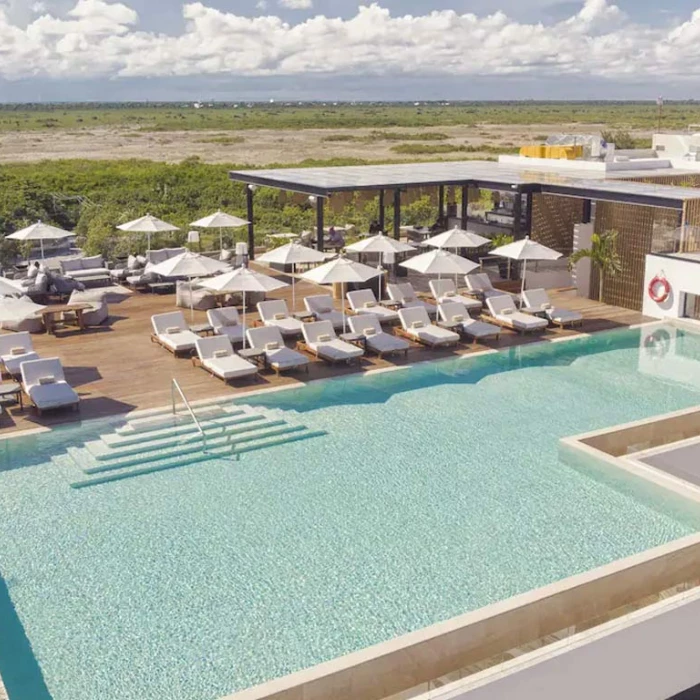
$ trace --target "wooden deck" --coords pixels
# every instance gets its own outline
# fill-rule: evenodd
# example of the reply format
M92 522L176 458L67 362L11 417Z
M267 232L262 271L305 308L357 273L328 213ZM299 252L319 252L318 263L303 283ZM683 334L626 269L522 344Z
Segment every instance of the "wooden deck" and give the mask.
M242 380L232 385L225 384L200 368L196 368L189 359L176 358L151 341L151 315L174 310L174 295L158 295L136 292L110 302L110 318L104 326L80 333L72 329L59 330L56 336L41 334L32 336L36 351L43 357L59 357L65 367L67 380L81 396L81 413L58 411L39 418L31 408L20 412L18 407L10 407L0 419L0 435L10 432L166 405L171 401L171 379L176 378L190 400L239 395L248 391L426 360L476 352L489 348L500 348L633 325L648 320L639 313L580 298L571 291L551 291L552 303L584 313L585 319L582 329L573 330L550 330L545 334L524 337L508 331L503 332L500 342L477 345L463 343L452 349L433 351L416 346L403 358L378 359L372 355L364 358L360 367L330 366L320 361L313 360L309 372L278 377L273 372L265 373L259 381ZM301 281L297 286L297 309L303 308L302 296L327 291ZM270 296L286 299L291 307L291 288L285 288ZM195 312L193 323L206 322L205 312ZM258 318L256 313L249 313L249 323ZM189 321L190 312L184 311Z

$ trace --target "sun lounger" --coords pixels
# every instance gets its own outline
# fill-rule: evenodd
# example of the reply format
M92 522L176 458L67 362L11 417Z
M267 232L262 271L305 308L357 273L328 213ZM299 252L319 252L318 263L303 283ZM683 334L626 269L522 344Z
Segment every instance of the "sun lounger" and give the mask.
M235 354L227 337L223 336L212 336L204 338L198 337L196 343L197 357L193 359L195 363L200 365L212 374L226 382L235 379L257 375L258 367Z
M232 344L242 343L245 335L246 328L244 323L242 323L237 309L233 307L226 307L222 308L210 309L207 313L207 318L216 335L227 337Z
M491 338L499 339L500 335L502 329L498 326L474 319L470 317L467 310L463 304L451 301L440 304L438 308L439 317L443 323L450 325L452 330L469 337L475 342Z
M431 323L430 319L425 308L418 306L400 310L399 314L404 334L408 337L430 347L441 347L453 345L459 342L460 338L459 334Z
M30 334L27 332L21 332L0 335L0 359L7 374L17 377L20 373L20 366L22 362L34 360L38 360L39 356L34 350Z
M384 331L381 327L380 318L374 314L364 313L349 318L349 324L353 333L364 336L367 349L380 356L402 353L406 356L411 345L405 340Z
M511 297L507 295L499 295L485 299L489 315L497 324L516 331L520 333L537 332L545 330L548 325L548 320L518 311Z
M307 311L312 314L317 321L330 321L335 329L343 329L343 316L341 312L335 310L333 306L333 301L331 295L318 295L316 296L305 297L304 301Z
M330 319L318 322L308 323L303 325L304 346L314 355L329 362L344 362L348 363L355 360L359 363L360 359L364 354L363 350L355 345L338 339Z
M308 373L309 360L306 356L285 346L282 333L279 328L271 327L250 328L247 332L247 338L251 348L256 349L261 349L265 351L266 364L278 374L283 371L305 368Z
M435 305L425 302L418 298L411 283L402 283L398 284L388 284L386 289L391 300L400 303L402 308L405 309L417 307L421 307L425 309L429 316L436 316L437 312L437 308Z
M23 388L40 415L47 410L72 406L77 411L80 403L80 398L73 388L66 382L62 365L58 357L26 361L21 364L21 376Z
M438 304L446 302L458 302L462 304L467 311L480 311L483 305L478 299L460 294L454 281L450 279L442 279L440 280L430 280L429 285L432 293Z
M518 296L505 291L494 288L490 278L487 273L473 273L465 275L466 285L468 290L484 300L496 296L507 296L517 300Z
M278 328L284 337L289 337L300 336L302 333L302 322L294 317L290 316L286 302L283 300L271 300L257 303L257 309L264 326Z
M350 307L354 313L362 315L371 314L379 318L381 323L389 323L398 322L398 313L378 303L373 291L369 289L365 289L346 293Z
M550 322L561 327L580 325L583 323L583 317L580 313L561 308L554 307L551 303L545 288L523 291L523 303L528 310L541 311L545 313Z
M171 352L176 355L191 353L195 348L196 341L199 337L189 329L184 314L180 311L176 311L155 315L151 317L154 332L151 337L152 342L156 342Z

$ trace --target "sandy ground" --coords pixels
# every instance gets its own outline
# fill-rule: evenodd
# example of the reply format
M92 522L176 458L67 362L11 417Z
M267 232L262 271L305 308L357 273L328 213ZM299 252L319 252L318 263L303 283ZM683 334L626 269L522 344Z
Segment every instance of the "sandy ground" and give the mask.
M147 158L155 161L176 162L194 156L211 163L230 163L262 166L277 163L294 163L309 159L327 160L337 158L356 158L368 160L435 160L439 158L475 158L494 155L485 152L417 155L398 155L390 149L401 142L383 140L368 142L329 142L322 139L332 134L345 134L361 137L369 134L373 129L301 130L253 130L237 132L138 132L121 127L78 131L25 132L8 132L0 135L0 163L27 162L76 158L94 160ZM605 125L492 125L441 127L426 130L448 134L450 140L414 143L463 145L518 146L533 142L535 137L557 132L590 133L602 131ZM390 128L391 133L416 133L415 129ZM643 132L634 133L638 136L649 135ZM237 143L231 142L240 138L244 141Z

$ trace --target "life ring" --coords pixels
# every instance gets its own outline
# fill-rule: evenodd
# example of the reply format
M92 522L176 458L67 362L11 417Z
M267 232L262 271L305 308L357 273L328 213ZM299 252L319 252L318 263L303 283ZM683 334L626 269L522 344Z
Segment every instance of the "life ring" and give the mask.
M644 340L644 345L645 349L650 356L658 358L662 358L669 352L671 341L671 337L668 331L662 328L655 331L649 335Z
M655 302L660 304L666 301L670 295L671 291L671 285L665 277L657 275L649 282L648 291L649 297Z

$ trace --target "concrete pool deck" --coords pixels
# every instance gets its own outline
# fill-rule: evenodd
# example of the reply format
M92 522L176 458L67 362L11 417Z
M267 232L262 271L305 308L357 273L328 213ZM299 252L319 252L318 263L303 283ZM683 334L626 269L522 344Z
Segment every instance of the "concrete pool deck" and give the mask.
M571 290L552 290L550 294L553 304L582 312L585 319L582 328L569 330L549 329L544 334L523 336L504 330L499 342L483 344L462 343L449 350L428 350L414 345L406 359L365 357L360 368L328 365L312 358L308 374L288 374L278 378L273 372L264 372L258 381L241 381L229 386L191 364L190 359L176 358L150 340L152 315L175 310L174 295L158 295L136 292L110 298L110 319L102 326L80 333L73 329L60 330L57 335L36 334L31 337L40 357L58 357L64 365L67 380L81 396L80 414L69 411L58 411L39 418L31 408L21 412L18 407L10 407L0 419L0 436L36 428L166 406L171 401L171 379L176 378L191 401L228 396L232 398L265 388L277 388L360 372L387 370L428 360L440 359L546 341L556 341L585 334L631 326L649 321L641 313L603 304L579 297ZM328 292L328 290L302 281L297 284L297 308L301 308L303 296ZM188 322L201 323L207 321L205 312L195 311L193 318L185 311ZM291 290L286 287L271 297L285 299L291 307ZM248 322L257 321L257 313L248 313ZM287 276L271 272L287 281Z

